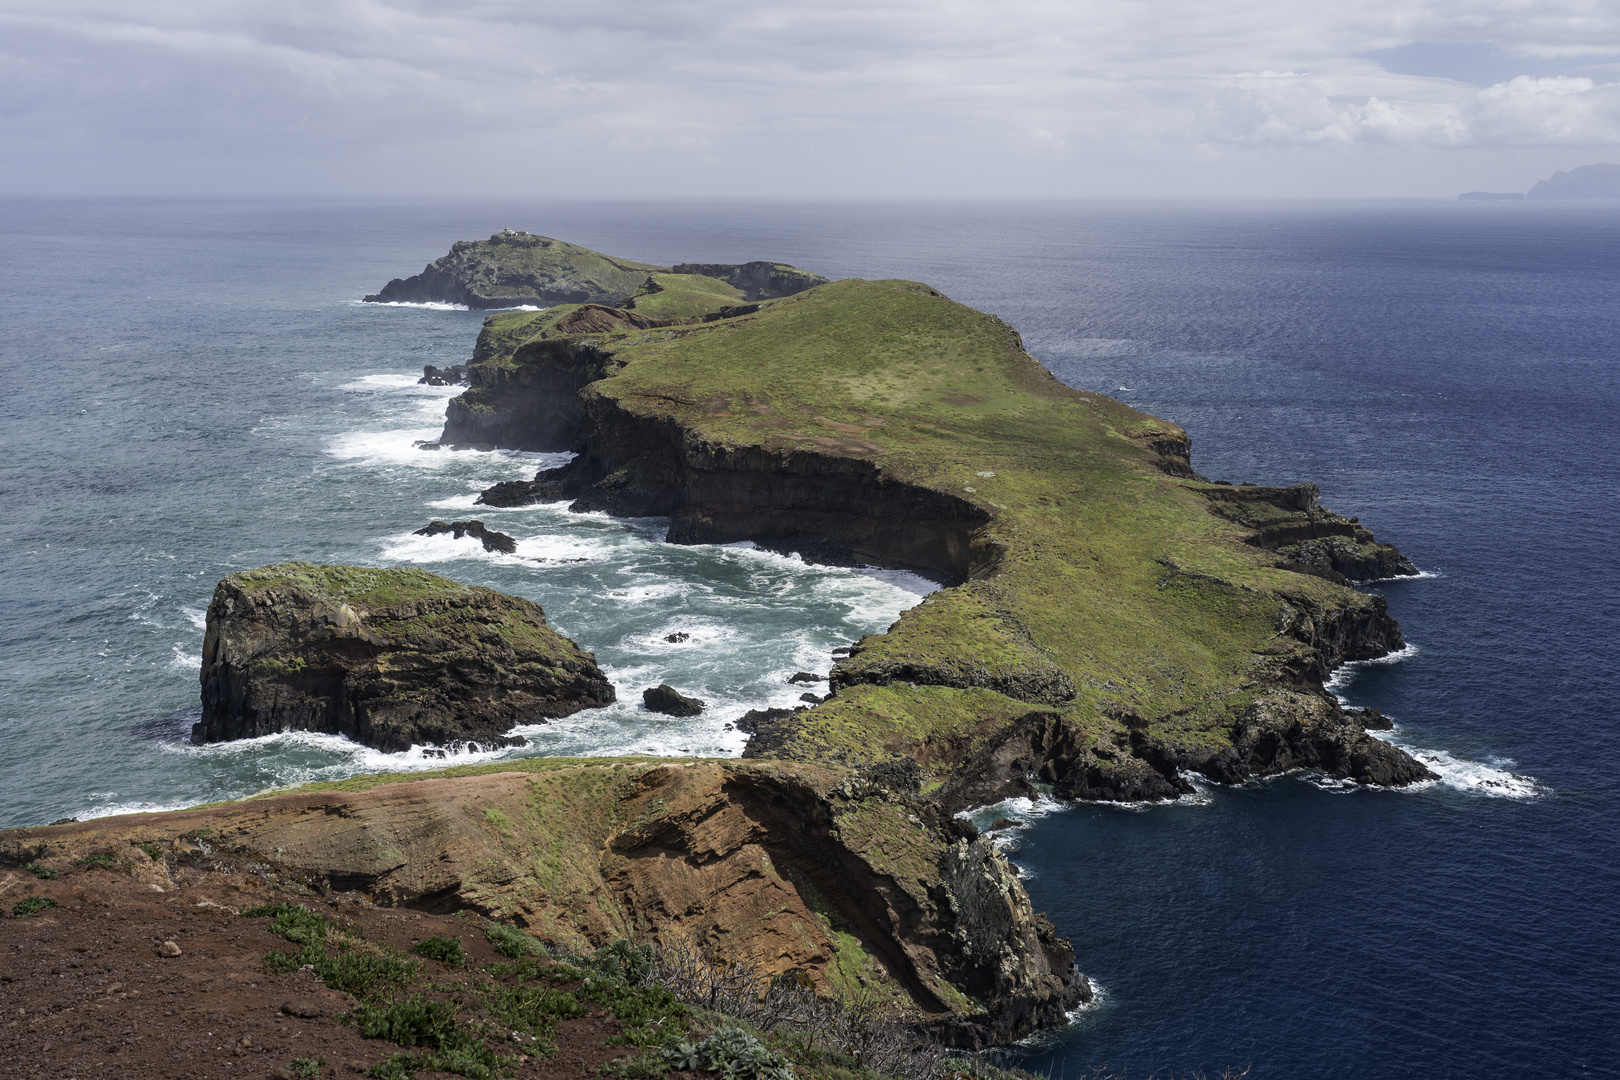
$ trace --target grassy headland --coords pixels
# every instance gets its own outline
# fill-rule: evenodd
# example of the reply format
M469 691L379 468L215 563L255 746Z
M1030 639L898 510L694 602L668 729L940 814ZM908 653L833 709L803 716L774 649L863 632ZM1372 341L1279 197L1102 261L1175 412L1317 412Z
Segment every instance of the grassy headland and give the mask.
M933 571L956 582L904 615L888 633L867 637L833 671L834 697L788 722L772 751L790 758L865 763L899 756L915 759L941 783L983 746L1035 711L1055 715L1069 759L1089 772L1067 785L1078 795L1175 794L1178 767L1261 772L1312 762L1308 750L1233 763L1234 747L1251 728L1303 731L1329 721L1342 756L1369 750L1316 685L1330 667L1399 647L1399 631L1377 599L1347 588L1333 569L1307 567L1274 550L1278 542L1324 535L1387 552L1365 529L1314 504L1314 489L1232 488L1193 474L1182 429L1110 398L1065 387L1028 355L1012 328L916 282L845 280L761 304L752 312L693 325L545 339L541 336L484 362L518 371L553 367L561 345L590 345L603 374L582 389L584 455L534 486L534 497L578 496L587 507L673 514L672 537L689 541L755 538L776 547L822 553L829 538L851 558ZM895 506L924 504L910 538L891 520ZM1423 775L1397 767L1396 781Z

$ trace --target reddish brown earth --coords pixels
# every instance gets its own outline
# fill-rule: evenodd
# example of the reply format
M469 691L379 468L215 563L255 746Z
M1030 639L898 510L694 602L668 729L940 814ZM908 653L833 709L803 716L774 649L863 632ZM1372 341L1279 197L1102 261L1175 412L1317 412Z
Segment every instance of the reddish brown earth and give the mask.
M30 894L54 899L58 904L30 917L0 919L0 1076L58 1080L236 1078L278 1078L294 1058L325 1058L321 1077L355 1076L401 1049L388 1042L367 1039L334 1017L357 1004L353 998L324 987L311 972L265 975L261 959L271 950L296 948L268 931L269 918L239 918L237 910L270 901L296 899L273 891L252 875L191 872L164 892L121 872L84 868L51 882L18 870L0 871L0 906L8 916L17 901ZM435 936L459 937L475 968L499 960L474 920L377 907L351 894L326 900L302 899L311 909L352 924L366 939L408 951L414 942ZM630 1047L604 1045L621 1025L595 1008L592 1015L559 1023L555 1056L526 1058L515 1070L521 1080L590 1076L602 1062L634 1052ZM426 960L429 980L454 978L455 971ZM158 948L172 940L181 955L162 957ZM444 1074L423 1070L420 1080L435 1080Z

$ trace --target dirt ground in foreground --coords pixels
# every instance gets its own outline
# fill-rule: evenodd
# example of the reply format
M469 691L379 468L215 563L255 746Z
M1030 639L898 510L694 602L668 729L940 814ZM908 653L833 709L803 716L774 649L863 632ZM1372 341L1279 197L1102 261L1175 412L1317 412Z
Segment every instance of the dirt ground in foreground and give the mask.
M10 917L14 904L32 894L58 903L27 918L0 918L0 1077L40 1077L52 1080L278 1078L299 1075L288 1068L295 1059L324 1059L320 1077L353 1077L401 1049L391 1043L368 1039L333 1017L357 1004L354 998L327 988L309 971L267 976L261 964L266 951L296 948L265 929L269 920L238 918L236 911L274 900L294 901L354 924L366 939L408 950L414 942L433 936L459 937L474 966L500 960L472 920L374 906L355 895L304 899L275 892L252 875L212 874L165 890L111 870L83 868L46 881L20 870L0 870L0 911ZM516 1068L520 1080L591 1076L602 1063L630 1052L628 1047L603 1045L621 1026L594 1008L591 1015L559 1023L555 1056L524 1058ZM452 978L452 970L427 960L428 977ZM161 947L171 941L181 950L177 956L162 956ZM445 1074L422 1071L418 1080L435 1080Z

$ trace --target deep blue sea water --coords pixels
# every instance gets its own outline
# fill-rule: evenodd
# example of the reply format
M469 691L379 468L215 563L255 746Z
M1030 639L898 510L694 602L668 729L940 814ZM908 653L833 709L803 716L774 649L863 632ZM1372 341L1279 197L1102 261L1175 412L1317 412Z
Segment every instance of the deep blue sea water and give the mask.
M1428 574L1380 586L1414 647L1404 658L1342 672L1336 691L1397 718L1396 741L1430 759L1443 781L1405 792L1347 790L1302 775L1206 792L1182 805L1136 808L1015 806L1030 825L1009 838L1037 906L1049 912L1103 992L1069 1029L1025 1050L1026 1068L1068 1078L1103 1065L1134 1077L1249 1068L1251 1077L1620 1076L1620 729L1612 702L1619 634L1620 207L1418 203L594 204L0 200L0 358L9 404L0 420L0 826L228 797L302 779L436 763L302 735L192 749L201 612L222 573L287 558L417 565L540 600L555 624L601 656L628 704L528 732L538 753L734 753L742 740L723 725L752 704L792 701L787 672L826 669L830 647L884 626L929 586L917 578L816 567L744 547L682 548L660 543L663 525L537 508L482 513L522 543L516 559L409 534L433 516L465 515L478 488L535 470L536 455L417 453L451 393L413 384L423 364L465 360L481 319L475 312L357 306L357 297L470 239L510 224L652 262L781 259L831 276L918 278L1014 324L1035 356L1073 386L1108 393L1186 426L1202 473L1233 481L1320 483L1326 503L1401 546ZM629 700L664 679L717 703L697 722L653 721ZM693 633L691 648L661 641L674 628Z

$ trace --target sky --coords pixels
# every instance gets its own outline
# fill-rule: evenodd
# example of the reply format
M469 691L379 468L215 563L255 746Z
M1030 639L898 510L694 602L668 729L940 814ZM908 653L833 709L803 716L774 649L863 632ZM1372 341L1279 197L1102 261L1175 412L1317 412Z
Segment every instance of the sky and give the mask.
M1463 190L1523 191L1555 170L1620 159L1620 0L1003 0L821 0L787 3L704 0L559 2L369 0L0 0L0 194L296 194L651 197L1452 196Z

